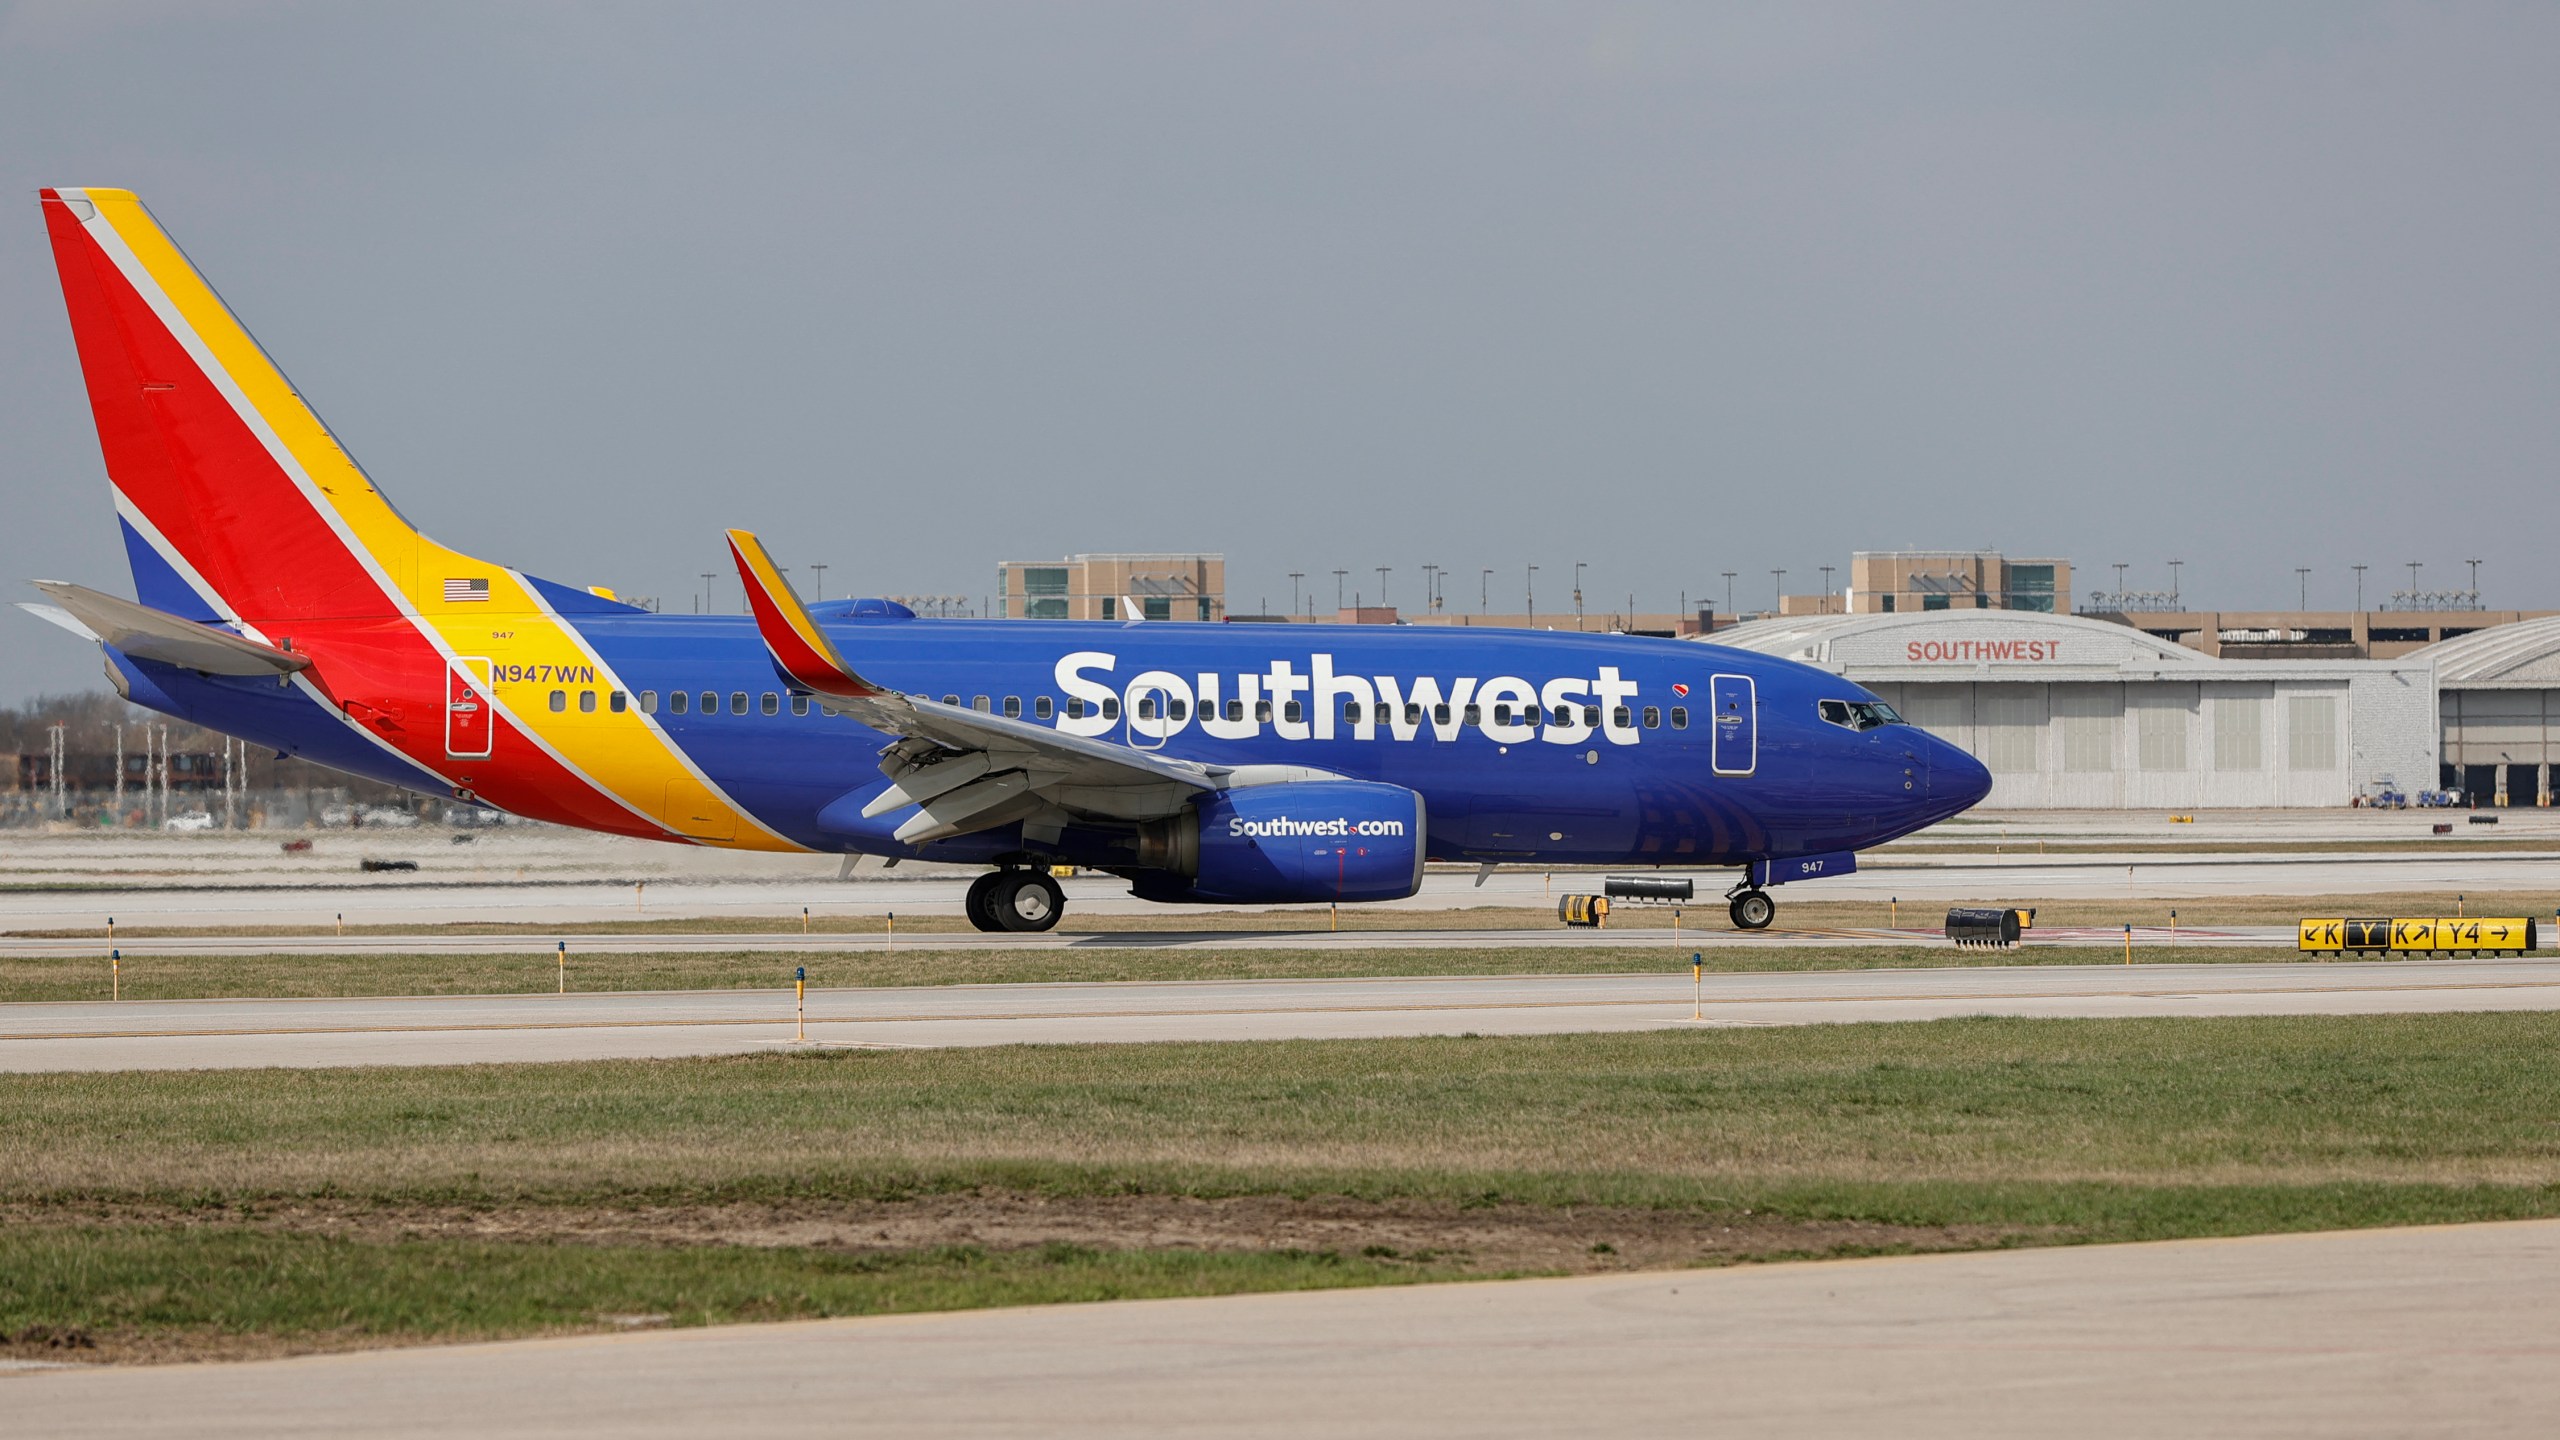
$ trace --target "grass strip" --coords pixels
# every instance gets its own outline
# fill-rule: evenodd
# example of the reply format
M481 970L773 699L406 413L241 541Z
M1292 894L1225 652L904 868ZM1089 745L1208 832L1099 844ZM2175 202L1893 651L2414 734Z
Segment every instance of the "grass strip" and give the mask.
M614 1314L668 1315L674 1323L1497 1273L1456 1257L1359 1244L1358 1205L1455 1233L1544 1213L1586 1216L1594 1255L1639 1213L1691 1218L1699 1235L1659 1240L1646 1263L1707 1263L1756 1255L2135 1239L2560 1215L2560 1014L1958 1021L1567 1036L1004 1048L417 1069L0 1076L0 1333L81 1329L121 1356L606 1327ZM726 1243L714 1224L651 1244L557 1233L558 1218L685 1213L861 1218L982 1195L1107 1221L1116 1205L1234 1202L1332 1208L1338 1241L1296 1250L1249 1244L1166 1247L1135 1224L1115 1243L1057 1246ZM1716 1248L1708 1229L1780 1226L1746 1255ZM450 1234L457 1213L531 1238L492 1240Z
M959 1244L883 1254L785 1248L532 1244L435 1239L386 1241L197 1227L120 1230L75 1225L38 1225L0 1231L0 1332L79 1359L101 1339L110 1359L236 1357L384 1343L516 1337L601 1329L699 1325L1024 1305L1390 1284L1455 1277L1458 1268L1332 1252L1106 1250L1060 1243L1008 1251Z
M583 992L768 989L787 994L794 968L806 966L812 986L837 987L1482 975L1648 973L1687 974L1693 952L1715 973L2121 963L2124 951L2111 945L2032 944L2009 950L1959 949L1950 945L1852 945L1672 944L1666 934L1653 944L1603 948L1507 946L1333 950L1115 948L855 951L569 952L568 988ZM158 1000L550 993L562 983L552 948L530 944L517 954L281 954L201 956L124 955L120 992L127 1001ZM104 1001L117 980L101 957L0 957L0 1002ZM2137 963L2282 963L2303 958L2288 949L2181 943L2137 943Z

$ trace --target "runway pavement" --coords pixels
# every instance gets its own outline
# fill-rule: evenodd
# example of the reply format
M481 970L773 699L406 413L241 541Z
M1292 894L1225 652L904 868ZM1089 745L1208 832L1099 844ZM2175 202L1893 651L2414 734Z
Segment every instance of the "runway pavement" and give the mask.
M832 858L716 853L602 837L497 835L464 847L430 836L321 833L309 854L284 856L270 837L58 837L0 841L0 932L101 927L109 915L129 926L311 927L336 924L422 926L487 921L530 926L638 919L751 916L929 914L956 917L971 870L911 866L838 880ZM2560 833L2536 811L2508 838L2555 842L2535 851L2492 850L2449 840L2443 849L2386 852L2217 853L2208 848L2063 855L1898 853L1863 857L1858 873L1777 889L1782 921L1791 900L2030 904L2041 901L2415 891L2560 890ZM1440 869L1427 875L1421 893L1388 908L1427 911L1489 906L1549 906L1564 892L1599 888L1600 873L1499 870L1479 884L1475 872ZM1120 879L1090 874L1065 881L1071 915L1301 913L1320 907L1167 907L1133 899ZM1695 871L1701 916L1722 910L1720 896L1737 872ZM416 874L359 872L358 861L382 853L420 865ZM2362 817L2337 832L2356 839ZM2404 829L2403 816L2368 817Z
M897 951L1235 950L1510 949L1618 949L1660 947L1668 957L1675 951L1861 945L1945 947L1940 928L1775 928L1760 932L1735 931L1718 919L1678 930L1547 926L1533 929L1377 930L1268 929L1143 930L1022 934L939 931L919 934L699 933L573 934L560 939L540 933L480 934L427 931L355 934L193 934L80 938L0 936L0 957L104 957L111 947L127 956L324 955L551 955L563 940L575 954L652 954L656 953L881 954ZM2268 925L2168 928L2148 925L2133 929L2139 946L2297 947L2297 927ZM2116 944L2125 933L2118 928L2048 926L2035 930L2025 944Z
M1716 974L1694 993L1687 970L1656 974L991 985L813 990L808 999L807 1037L821 1044L895 1047L1617 1031L1687 1025L1768 1025L1928 1019L1967 1015L2066 1016L2356 1014L2560 1008L2560 959L2027 967ZM327 999L92 1002L0 1005L0 1072L543 1061L741 1053L791 1042L795 1031L790 989L771 990Z
M360 1353L260 1363L0 1375L0 1405L14 1432L60 1437L539 1436L688 1437L701 1434L1526 1436L1714 1433L1760 1436L2543 1436L2560 1408L2560 1221L1739 1267L1723 1270L985 1311Z

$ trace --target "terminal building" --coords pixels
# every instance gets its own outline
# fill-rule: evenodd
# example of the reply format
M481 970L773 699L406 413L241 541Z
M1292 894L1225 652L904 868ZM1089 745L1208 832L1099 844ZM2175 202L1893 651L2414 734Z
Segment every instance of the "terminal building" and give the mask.
M2245 660L2215 657L2111 621L2017 609L1897 610L1768 618L1716 632L1710 642L1803 661L1872 689L1911 721L1961 746L1984 762L1995 778L1987 809L2094 808L2342 807L2387 788L2410 792L2436 783L2439 715L2436 662L2420 655L2394 660ZM2547 655L2550 688L2560 689L2560 631L2551 631Z
M998 566L996 615L1013 619L1226 621L1225 597L1225 561L1220 553L1081 553L1055 561L1007 561Z

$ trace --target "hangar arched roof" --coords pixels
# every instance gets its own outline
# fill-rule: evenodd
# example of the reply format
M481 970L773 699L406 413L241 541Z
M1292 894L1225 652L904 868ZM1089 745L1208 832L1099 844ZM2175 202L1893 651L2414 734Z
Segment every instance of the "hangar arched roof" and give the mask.
M2433 664L2440 688L2560 688L2560 616L2549 616L2490 627L2432 644L2410 653L2405 659Z
M2011 610L1934 611L1783 616L1749 622L1699 638L1705 642L1832 666L1907 663L1958 663L2105 666L2214 667L2224 662L2126 625L2074 615Z

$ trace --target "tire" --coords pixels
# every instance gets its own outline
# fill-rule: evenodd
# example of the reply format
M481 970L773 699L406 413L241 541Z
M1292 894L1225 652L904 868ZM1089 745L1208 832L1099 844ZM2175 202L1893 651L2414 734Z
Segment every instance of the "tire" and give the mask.
M1054 928L1063 914L1065 902L1062 890L1048 874L1036 870L1006 871L989 893L987 907L1003 930L1027 933L1044 932Z
M974 928L983 932L997 932L1005 928L992 903L994 891L1007 872L992 871L978 877L971 883L964 899L964 913Z
M1763 890L1748 890L1732 899L1729 909L1730 918L1737 929L1752 931L1764 930L1772 923L1775 913L1774 901Z

